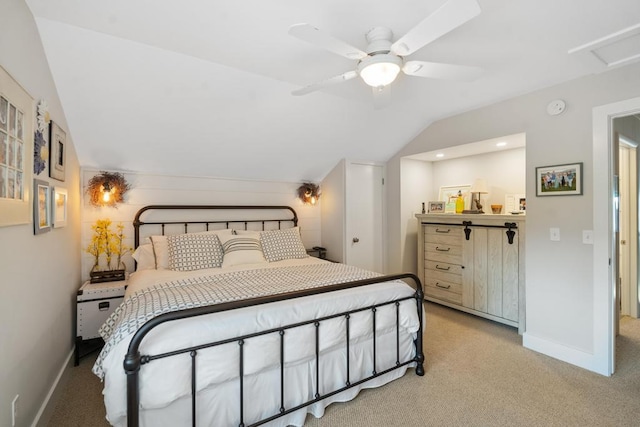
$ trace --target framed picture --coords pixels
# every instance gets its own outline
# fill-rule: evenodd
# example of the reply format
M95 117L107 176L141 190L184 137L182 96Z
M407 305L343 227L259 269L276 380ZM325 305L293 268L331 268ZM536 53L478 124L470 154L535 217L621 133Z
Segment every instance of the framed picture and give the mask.
M65 181L66 147L65 148L66 141L66 133L53 121L51 120L50 129L49 172L49 176L60 181Z
M428 204L428 212L431 213L444 213L445 211L445 204L447 204L443 201L430 201Z
M438 200L448 203L454 201L457 196L459 192L463 195L465 206L464 204L464 209L470 209L471 205L471 192L470 194L471 185L470 184L466 185L460 185L444 186L440 187Z
M45 181L34 179L34 195L33 199L34 201L33 205L34 217L34 234L41 234L50 230L51 226L51 189L49 183Z
M32 218L33 206L31 188L33 163L34 115L33 100L25 90L0 66L0 227L31 223Z
M54 228L59 228L67 226L67 205L68 193L65 188L57 187L53 187L52 208L52 223Z
M526 213L526 199L525 194L505 194L505 213Z
M582 163L575 163L540 167L536 167L536 196L552 196L575 195L583 195L583 189Z

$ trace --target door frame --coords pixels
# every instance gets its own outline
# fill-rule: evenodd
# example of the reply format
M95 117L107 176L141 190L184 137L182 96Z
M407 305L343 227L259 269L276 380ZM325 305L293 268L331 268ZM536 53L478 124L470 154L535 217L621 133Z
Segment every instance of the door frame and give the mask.
M613 119L640 112L640 97L630 99L593 108L592 114L593 120L593 225L594 229L593 266L594 346L593 371L609 376L615 371L615 289L617 278L617 270L612 263L616 250L614 227L614 169L612 164L613 154Z

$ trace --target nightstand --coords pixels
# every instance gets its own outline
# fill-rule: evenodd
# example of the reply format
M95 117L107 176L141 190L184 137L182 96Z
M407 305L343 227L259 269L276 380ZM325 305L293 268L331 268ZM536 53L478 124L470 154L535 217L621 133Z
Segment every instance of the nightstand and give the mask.
M76 339L74 357L74 365L77 366L81 358L101 348L104 343L98 332L101 326L120 304L123 300L127 284L126 280L120 281L97 283L92 284L88 281L84 283L77 293L76 307Z
M307 254L314 257L322 259L326 259L326 249L324 248L318 247L314 247L314 248L306 250Z

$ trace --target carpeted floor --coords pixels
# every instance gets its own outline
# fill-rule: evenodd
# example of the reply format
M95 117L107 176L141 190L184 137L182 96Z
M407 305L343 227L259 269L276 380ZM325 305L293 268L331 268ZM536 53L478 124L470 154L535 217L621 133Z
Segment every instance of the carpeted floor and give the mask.
M427 327L425 333L426 375L418 378L411 370L403 377L381 388L363 391L353 402L330 405L321 419L308 417L304 427L347 426L351 427L436 426L640 426L640 320L624 318L621 323L621 333L617 341L617 369L614 375L608 378L525 349L515 329L431 303L426 303ZM99 381L90 371L95 356L83 360L79 368L75 368L48 426L80 427L107 426Z

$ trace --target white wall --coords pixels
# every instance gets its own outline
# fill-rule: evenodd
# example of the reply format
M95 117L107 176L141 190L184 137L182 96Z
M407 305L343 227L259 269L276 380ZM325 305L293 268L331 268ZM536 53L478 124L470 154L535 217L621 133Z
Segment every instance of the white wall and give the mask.
M527 336L538 343L535 349L591 369L589 363L595 351L594 342L595 324L608 320L594 317L594 279L592 269L582 267L602 263L608 263L608 259L594 259L594 246L581 244L582 230L594 229L593 207L594 193L592 109L597 106L640 96L640 63L579 79L508 100L436 122L427 128L388 162L388 191L402 192L400 166L402 157L436 149L523 132L527 134L526 167L527 219L526 223L527 243L526 250ZM535 197L535 181L533 177L535 166L584 162L584 194L580 196L554 197ZM390 226L389 231L390 255L398 254L390 260L391 265L400 268L405 257L416 257L415 251L403 251L403 238L396 227ZM401 211L401 204L390 203L388 216L391 224L400 224L411 213ZM566 100L567 110L559 116L546 115L546 106L550 101L558 98ZM550 242L549 227L558 227L561 231L561 242Z
M346 161L343 159L329 172L321 182L322 196L321 222L322 236L322 246L327 249L327 258L333 260L342 262L346 258L345 249L346 207Z
M115 207L95 207L88 203L88 198L85 193L82 212L82 276L86 280L93 264L92 257L84 250L88 245L93 234L91 227L97 219L109 218L114 224L121 223L125 226L126 244L133 247L133 227L132 222L137 211L144 206L154 204L240 205L289 205L297 211L303 242L308 249L320 244L320 212L323 198L314 206L304 205L297 197L297 189L301 183L291 183L237 180L209 177L191 177L147 174L130 172L122 172L131 188L125 196L125 202ZM88 181L101 171L86 169L82 173L82 187L85 192ZM133 261L128 255L124 260L130 272L133 268Z
M401 159L401 199L402 209L408 216L404 217L399 225L401 229L401 235L406 236L403 245L403 251L410 253L416 251L411 248L417 248L417 238L418 228L417 221L414 215L418 213L422 213L422 203L425 203L425 210L428 210L428 202L437 200L438 194L438 189L433 184L433 163L423 161L408 159ZM404 257L402 265L402 271L409 272L417 272L417 257Z
M0 228L0 427L11 426L11 402L15 395L20 394L18 426L29 426L35 419L70 355L73 346L75 294L80 285L79 168L71 134L67 133L66 179L64 183L50 179L44 173L37 177L68 189L68 225L64 227L34 237L32 224ZM4 0L0 14L0 64L37 100L44 99L48 102L51 118L60 124L63 129L68 129L33 18L24 0Z

